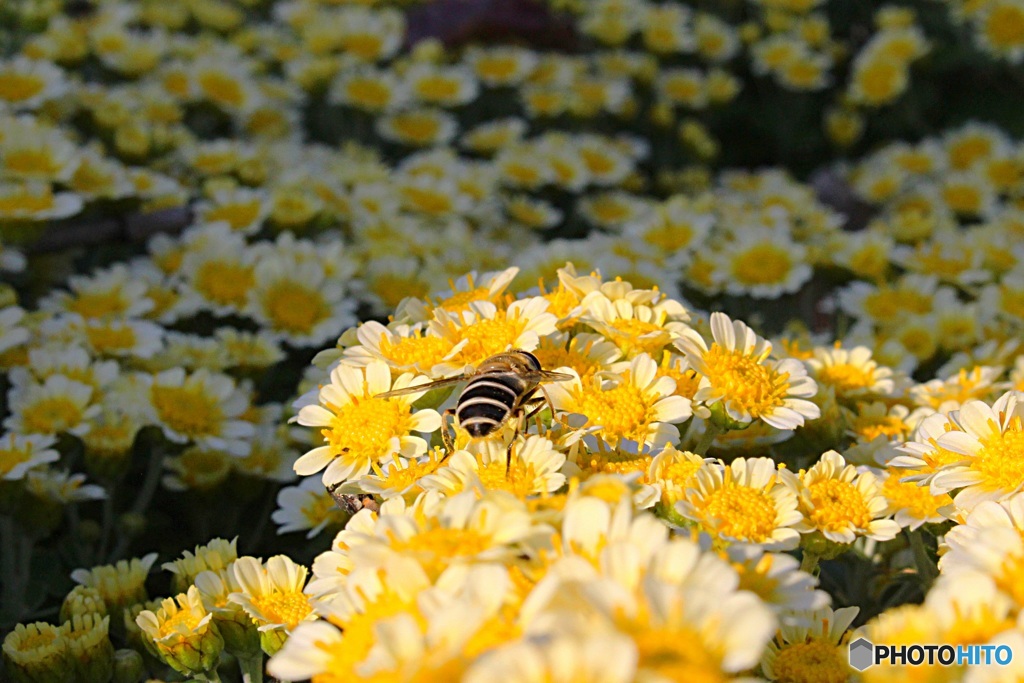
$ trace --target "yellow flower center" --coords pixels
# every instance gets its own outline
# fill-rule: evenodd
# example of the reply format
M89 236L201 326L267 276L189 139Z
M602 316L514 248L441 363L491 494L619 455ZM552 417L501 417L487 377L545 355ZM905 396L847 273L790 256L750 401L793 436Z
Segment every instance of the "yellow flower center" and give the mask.
M1024 45L1024 10L1012 4L1005 3L994 6L988 16L984 26L985 34L991 43L999 49L1012 49Z
M627 354L642 353L648 353L653 354L660 350L671 341L671 335L665 330L656 324L634 318L620 318L610 323L609 328L614 343Z
M1003 561L996 579L997 586L1013 598L1015 605L1024 604L1024 583L1019 579L1024 573L1024 556L1008 555ZM987 641L975 641L977 642L988 642Z
M507 82L515 76L518 70L518 60L512 56L496 55L491 56L486 56L478 60L475 66L478 75L485 79L500 83Z
M901 64L888 60L876 59L859 71L856 76L859 84L867 101L873 104L880 104L888 101L898 93L900 87L904 80L904 68Z
M24 176L51 176L60 171L60 163L53 158L48 148L40 149L20 149L9 150L3 157L5 167L12 173Z
M770 540L775 529L777 512L774 500L766 490L732 484L728 479L724 486L713 491L697 506L702 509L706 519L711 520L714 525L713 529L719 536L750 542L762 542Z
M296 281L283 281L271 286L262 296L262 307L269 318L273 328L295 334L309 334L321 322L330 316L331 309L317 290Z
M383 47L383 41L381 37L373 34L363 33L365 34L352 34L342 37L341 42L344 50L366 61L371 61L377 58L381 52Z
M486 490L497 490L508 491L520 499L524 499L535 492L534 488L536 473L532 463L522 463L517 457L506 475L506 465L504 459L496 459L485 465L480 463L481 456L477 456L478 466L477 473Z
M225 104L234 108L240 107L244 104L246 99L244 90L237 78L230 74L211 71L206 71L199 74L197 81L204 95L212 102L219 104Z
M840 531L852 528L856 530L866 530L872 521L872 516L862 494L852 483L835 479L824 479L808 484L814 509L809 515L810 522L817 528L824 531Z
M780 584L779 580L769 575L775 561L773 555L766 553L760 557L756 564L752 566L739 562L730 564L739 576L738 589L752 592L768 602L774 600Z
M560 287L544 295L544 297L549 303L548 311L560 319L565 317L580 303L580 297L570 290Z
M402 188L402 195L408 207L421 213L431 216L442 216L453 210L453 201L451 196L444 192L428 188L422 188L413 186Z
M133 328L127 325L111 325L107 326L90 326L85 329L88 340L92 347L101 352L110 352L130 350L135 346L137 339Z
M943 190L943 198L952 210L959 213L973 214L979 212L981 207L982 196L978 188L968 184L952 184L946 186Z
M309 597L300 591L285 592L251 597L252 604L261 615L264 622L268 624L283 624L289 629L293 629L313 611L309 601Z
M848 364L841 364L837 365L826 365L816 372L816 379L822 384L833 386L837 389L837 393L858 389L869 389L874 383L874 373L868 369Z
M982 448L970 466L985 476L984 486L1006 491L1016 491L1024 480L1024 434L1020 417L1014 417L1004 434L996 433L981 440Z
M694 233L690 225L666 222L654 228L647 230L644 234L645 241L662 251L668 253L674 252L687 245L692 241Z
M159 627L155 640L160 640L171 636L180 635L182 627L189 632L194 632L198 625L204 615L200 615L194 614L190 609L181 609L173 615L167 617L161 621Z
M437 336L408 337L400 338L395 343L386 335L381 337L379 347L382 355L396 364L403 367L413 365L426 369L442 361L451 350L453 345L450 340Z
M938 517L938 508L952 504L952 498L946 493L937 496L931 496L928 485L922 486L915 482L900 482L901 478L924 472L921 470L904 470L889 468L889 477L882 483L882 493L894 511L904 511L912 517L919 520L934 519Z
M224 221L228 222L233 230L243 229L258 219L262 205L260 200L250 202L239 202L227 203L213 207L205 212L204 217L207 222Z
M12 448L0 448L0 475L4 475L12 470L18 464L28 461L31 457L31 453L26 451L16 450Z
M542 367L552 369L560 367L569 367L575 370L585 380L599 370L599 364L585 353L573 348L568 349L560 348L541 348L533 351L534 356L540 361Z
M404 138L416 142L425 143L434 140L440 129L440 123L434 117L413 112L408 112L392 117L392 127Z
M897 416L886 415L884 416L875 416L859 417L854 420L853 430L859 438L865 441L870 441L880 436L884 436L890 439L905 437L908 428L905 422Z
M701 465L701 460L690 460L680 455L674 457L669 461L662 464L654 479L656 481L660 481L673 484L675 488L683 489L684 487L692 482L695 474Z
M458 331L460 338L468 341L459 354L459 359L464 362L475 364L491 356L504 351L510 345L515 346L515 342L526 326L526 321L519 318L509 318L504 311L498 311L494 318L487 318L481 319Z
M42 398L23 412L24 432L30 434L34 433L47 434L63 432L79 424L83 418L83 413L80 406L68 398L60 396Z
M682 626L671 627L667 626L659 627L641 626L630 630L637 647L639 656L638 667L641 671L653 672L659 680L687 681L694 683L718 683L727 680L715 655L703 646L701 635L692 629Z
M616 443L620 438L632 439L642 444L646 441L648 427L651 420L649 399L629 381L628 373L616 387L601 391L585 388L576 394L576 411L588 417L588 426L601 425L601 437L610 443Z
M658 375L672 377L676 382L676 386L674 394L692 399L699 387L700 377L694 370L689 370L681 371L672 366L667 367L663 366L658 370Z
M380 273L382 274L369 275L370 285L374 294L379 297L386 308L393 309L407 296L422 298L428 294L431 286L419 278L419 274L411 273L404 275L397 273Z
M192 285L204 298L216 304L237 307L242 307L246 304L249 292L255 284L253 269L245 264L226 261L210 260L203 263L198 267L193 279Z
M947 152L951 165L958 170L968 169L976 161L991 154L993 145L991 140L985 136L969 136L950 145Z
M322 431L325 440L331 447L332 454L342 458L368 457L373 461L380 461L395 451L397 445L393 441L408 433L411 413L409 408L400 401L390 401L386 399L353 397L352 402L339 407L327 404L326 408L335 414L329 427Z
M218 400L207 394L203 386L164 386L154 385L151 390L151 401L160 420L176 432L192 438L218 434L223 416Z
M824 640L813 639L807 642L800 642L789 645L780 650L773 665L774 679L780 683L844 683L849 679L851 672L848 664L840 654L840 647Z
M18 192L0 196L0 216L14 214L26 213L30 215L51 209L54 205L54 198L49 188L31 194L26 188Z
M714 388L731 404L750 414L755 420L762 415L770 414L775 408L784 405L784 399L789 388L788 373L779 373L760 363L759 359L748 356L736 351L730 351L715 342L703 359L707 369L707 376Z
M772 244L760 244L746 250L733 259L731 271L736 280L746 285L762 285L783 283L793 267L793 260L789 253L784 249Z
M415 84L414 88L418 96L423 100L429 102L446 102L457 96L459 92L459 82L454 79L439 75L432 75L419 79Z
M471 559L492 547L492 540L472 529L464 529L435 527L423 531L403 541L394 540L392 546L397 552L414 554L430 577L435 578L454 562L463 559Z
M581 468L591 473L604 473L627 474L634 472L646 472L652 460L650 455L637 455L615 449L591 453L586 461L580 463Z
M208 490L222 483L230 473L232 468L232 456L220 451L197 448L189 448L183 452L176 462L176 470L178 475L189 489Z
M470 289L463 291L455 291L452 295L437 303L436 306L451 311L460 311L468 308L468 304L475 301L486 301L491 299L489 287L474 287L470 278Z
M392 92L389 86L379 81L367 79L354 79L347 84L347 93L349 98L354 104L373 109L381 109L390 103Z
M46 84L44 80L37 76L29 74L23 74L15 72L0 73L0 99L9 102L21 102L29 99L42 92Z

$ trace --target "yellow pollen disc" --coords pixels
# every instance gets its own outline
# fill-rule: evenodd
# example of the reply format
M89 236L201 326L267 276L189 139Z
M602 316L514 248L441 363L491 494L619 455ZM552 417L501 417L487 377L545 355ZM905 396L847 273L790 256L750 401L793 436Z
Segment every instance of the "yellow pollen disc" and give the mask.
M774 599L776 591L780 584L778 580L769 576L771 570L774 563L773 556L769 554L763 554L754 567L741 563L733 563L732 566L739 575L739 582L738 589L751 591L766 601L770 601Z
M1020 556L1008 555L1003 561L996 579L997 586L1002 590L1013 597L1015 604L1024 604L1024 582L1020 580L1020 576L1024 576L1024 557ZM972 641L975 642L987 642L985 641Z
M588 417L588 425L601 425L601 437L610 443L616 442L621 438L628 438L643 444L647 437L647 429L651 421L650 404L639 388L632 384L627 376L617 387L603 391L584 389L577 397L576 411Z
M695 474L701 465L701 461L691 461L681 457L673 459L670 463L663 466L657 474L657 478L664 481L670 481L678 486L682 486L691 482Z
M789 387L788 374L778 374L763 365L755 358L724 348L715 343L703 359L707 369L707 376L713 386L731 404L747 412L755 419L764 414L770 414L774 408L782 406Z
M885 102L896 93L903 73L901 65L888 60L875 60L859 72L856 76L868 102L877 103Z
M445 338L434 336L415 337L401 338L394 344L388 336L381 336L379 347L382 355L402 367L415 365L426 369L442 361L452 348L451 342Z
M987 488L1009 491L1017 491L1024 481L1024 433L1020 417L1015 417L1004 434L997 434L981 439L982 449L972 461L971 468L983 474L985 478L983 485Z
M731 271L734 277L740 282L747 285L762 285L782 283L793 267L792 257L786 250L771 244L759 244L748 249L733 259Z
M476 301L484 301L491 300L491 294L489 288L485 287L471 287L469 290L456 292L442 301L438 302L437 306L450 311L459 311L467 309L469 303Z
M407 138L414 141L425 142L433 140L439 131L440 125L437 120L429 116L408 113L395 116L392 120L392 124L397 131Z
M0 450L0 475L10 472L15 466L30 459L31 455L29 452L5 448Z
M542 367L547 368L569 367L577 371L581 378L586 378L593 375L599 368L598 363L586 355L575 350L540 348L532 352L540 362Z
M373 108L382 108L387 105L391 98L391 89L386 85L377 81L365 79L357 79L350 82L347 86L347 93L349 97L354 103L359 104Z
M127 310L127 303L122 297L120 291L115 289L103 292L89 292L78 294L68 305L68 310L79 314L85 318L90 319L121 314Z
M431 102L443 102L451 99L458 95L459 89L459 84L456 80L440 76L429 76L421 79L416 83L414 88L421 99Z
M998 48L1005 49L1017 48L1024 44L1024 11L1020 7L1009 4L995 5L986 18L984 29L985 34L991 43Z
M509 345L513 345L526 325L526 321L516 318L507 318L504 312L498 312L494 319L482 319L458 331L461 338L467 340L467 344L459 354L459 359L468 363L477 363L491 356L504 351Z
M548 311L555 315L559 319L564 318L574 308L579 304L580 300L579 296L569 290L559 288L543 296L549 302Z
M137 340L133 329L128 326L92 326L86 328L86 335L91 345L99 351L113 351L130 349L135 346Z
M849 679L851 672L847 663L839 651L839 647L828 642L814 639L808 642L796 643L785 647L779 651L773 666L775 680L781 683L844 683Z
M866 441L870 441L879 436L883 435L891 439L905 436L908 428L906 424L898 417L892 416L877 417L855 419L853 430L859 437Z
M234 230L241 229L253 223L259 216L261 205L259 201L240 203L229 203L213 207L204 213L204 219L208 222L227 221Z
M60 169L58 162L52 158L48 149L9 150L3 158L4 165L13 173L30 176L43 175L55 175Z
M701 645L702 640L700 634L691 629L681 627L641 628L630 633L637 644L639 658L638 667L642 670L656 673L661 680L685 681L696 683L714 683L723 682L727 679L713 653Z
M269 595L252 597L253 606L264 616L263 621L275 624L283 624L292 629L313 611L307 596L300 591L294 591L285 593L276 593Z
M440 456L436 451L431 453L431 457L424 462L412 461L405 467L392 467L387 473L386 477L381 481L381 485L387 489L404 490L412 485L418 480L435 472L440 464Z
M646 472L652 460L651 455L636 455L616 450L590 454L589 460L582 463L583 469L593 472L607 473L626 474L633 472Z
M632 351L654 353L662 349L671 339L669 333L656 324L632 318L623 318L611 322L608 326L614 341L622 350L628 353Z
M0 99L9 102L21 102L29 99L41 92L45 86L45 81L37 76L12 72L0 73Z
M80 423L82 419L82 410L76 403L64 397L56 396L39 400L26 410L23 415L24 431L29 434L36 433L45 434L62 432Z
M444 192L416 187L407 187L402 190L403 198L409 207L427 215L436 216L444 215L453 209L453 202L451 197Z
M534 468L532 464L523 465L519 462L514 463L506 477L506 465L504 459L498 459L491 462L486 465L478 465L478 475L486 490L500 490L507 491L522 499L534 492L533 487L536 476Z
M710 493L701 504L705 517L714 521L715 526L714 531L721 536L749 542L762 542L770 540L776 528L776 510L775 501L765 490L728 484Z
M488 56L479 60L475 66L477 72L481 77L499 82L504 82L515 76L519 61L512 57L502 56Z
M380 53L383 46L381 37L373 34L352 34L344 37L341 41L344 50L353 54L367 61L375 59Z
M24 212L30 214L47 210L53 208L54 202L53 194L47 189L41 192L29 194L27 190L19 193L0 196L0 215Z
M874 382L873 372L848 364L839 365L826 365L817 372L816 378L820 383L833 386L841 393L845 390L870 388Z
M414 274L403 275L396 273L384 273L370 276L370 283L373 293L377 295L388 309L394 309L407 296L413 296L419 298L425 297L430 292L430 286Z
M392 401L376 398L354 398L352 402L340 407L325 406L335 414L329 427L322 432L334 455L342 457L369 457L373 462L382 460L393 452L392 439L399 438L409 432L410 409L400 401Z
M435 578L454 561L464 558L471 559L492 547L491 539L482 535L471 529L457 529L436 527L424 531L403 541L394 541L393 548L397 551L415 554L428 575Z
M249 292L255 285L253 269L243 264L210 260L199 266L193 278L192 286L210 301L217 304L241 307L246 304Z
M202 617L195 615L188 609L181 609L172 616L168 617L160 623L157 635L157 640L165 637L179 633L182 626L189 631L194 631Z
M846 529L865 530L871 523L872 517L863 496L852 483L835 479L825 479L812 483L808 486L814 508L809 517L810 521L816 528L827 531L841 531Z
M295 281L283 281L269 288L261 297L262 308L270 319L272 328L295 334L309 334L321 322L330 316L331 310L318 291Z
M234 107L240 107L245 101L245 93L238 81L232 75L208 71L199 74L197 82L206 97L213 102L225 104Z
M891 506L897 510L903 510L916 519L936 518L939 508L952 503L952 498L946 493L935 496L931 495L928 486L921 486L916 482L900 482L901 478L921 473L917 470L900 470L890 467L889 476L882 484L882 493Z
M151 390L151 401L161 421L177 432L193 438L217 434L222 420L222 414L218 399L207 394L202 386L192 387L187 386L175 387L153 386Z
M671 377L675 380L676 384L675 394L692 399L699 387L700 377L694 370L688 370L681 372L671 367L661 367L658 372L659 376L666 376Z
M1011 618L1001 617L990 605L978 605L966 612L954 603L954 622L943 630L943 641L952 645L984 643L988 642L995 636L1009 629L1014 628L1015 622Z

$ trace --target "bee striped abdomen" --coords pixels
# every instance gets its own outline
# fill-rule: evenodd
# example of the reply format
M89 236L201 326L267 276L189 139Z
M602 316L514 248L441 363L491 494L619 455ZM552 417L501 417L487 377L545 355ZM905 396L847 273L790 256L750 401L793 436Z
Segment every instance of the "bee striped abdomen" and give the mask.
M460 396L457 404L456 415L459 425L475 438L485 437L498 429L516 407L518 400L527 388L526 383L512 375L504 374L482 374L470 381Z

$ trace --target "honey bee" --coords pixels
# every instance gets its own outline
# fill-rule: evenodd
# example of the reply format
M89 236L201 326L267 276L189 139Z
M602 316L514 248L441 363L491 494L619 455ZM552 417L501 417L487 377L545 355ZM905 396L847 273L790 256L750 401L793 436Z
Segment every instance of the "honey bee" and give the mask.
M454 416L457 425L466 431L472 438L483 439L494 434L511 419L515 420L517 435L523 426L546 405L551 405L550 399L540 385L544 382L573 380L573 375L543 370L540 361L531 353L517 348L486 358L474 369L460 375L378 394L378 399L413 393L462 382L468 382L459 396L454 409L450 408L443 413L442 435L448 455L454 451L453 439L447 427L449 417ZM506 470L511 466L511 447L510 443Z

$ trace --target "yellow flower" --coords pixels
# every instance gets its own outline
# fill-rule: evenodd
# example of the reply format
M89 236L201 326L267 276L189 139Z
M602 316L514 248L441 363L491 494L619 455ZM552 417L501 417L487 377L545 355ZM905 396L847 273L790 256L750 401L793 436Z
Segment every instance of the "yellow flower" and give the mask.
M700 528L727 542L756 543L768 549L786 550L796 548L799 542L799 534L794 527L804 519L797 508L797 493L789 477L782 476L770 458L745 459L741 457L734 460L728 465L712 461L706 462L695 472L696 485L686 490L685 498L677 503L675 508L682 516L699 524Z
M4 662L9 672L17 683L61 683L68 680L68 670L72 667L67 637L68 626L57 627L44 622L37 622L28 625L18 624L4 639L2 647Z
M196 545L194 553L186 550L181 558L160 566L174 575L171 588L177 593L184 592L195 580L196 576L203 571L218 571L223 569L237 558L237 537L229 541L225 539L215 538L204 545Z
M215 669L223 649L224 642L217 629L212 623L212 615L204 608L197 588L191 585L187 593L163 600L159 611L144 610L134 619L144 635L144 643L151 652L174 670L187 676L201 675Z
M297 627L299 623L317 618L309 597L302 591L306 583L307 569L283 555L272 556L264 565L255 557L241 557L233 563L230 570L240 590L229 595L229 601L242 607L252 619L261 634L261 644L265 652L272 655L278 650L288 634Z
M325 469L323 476L324 484L330 486L354 479L372 470L379 472L381 465L395 455L414 457L426 452L427 442L411 432L433 432L441 427L441 416L433 409L412 412L411 406L422 394L414 393L399 397L377 398L378 394L427 382L427 377L404 373L393 381L390 369L383 361L372 361L364 369L341 365L332 370L330 383L322 387L301 406L296 421L303 426L320 428L324 443L303 455L294 465L296 472L304 476L311 475Z
M761 661L762 670L768 679L774 681L800 681L809 680L840 683L849 679L853 673L849 664L845 644L848 639L845 634L859 611L858 607L842 608L834 611L829 606L805 615L810 625L796 626L784 625L769 644Z
M151 553L141 558L133 558L129 560L122 560L113 565L96 566L90 569L78 568L71 573L71 577L76 583L94 588L99 592L112 614L117 614L120 609L133 604L143 602L148 599L145 587L145 582L150 569L157 559L157 553Z

